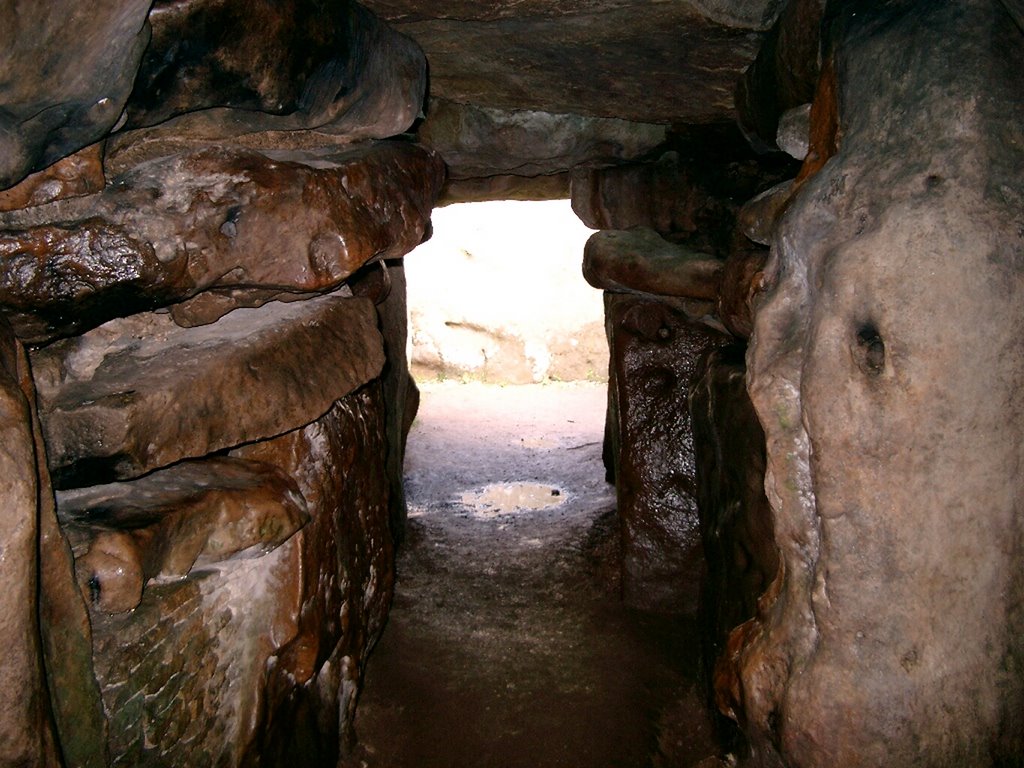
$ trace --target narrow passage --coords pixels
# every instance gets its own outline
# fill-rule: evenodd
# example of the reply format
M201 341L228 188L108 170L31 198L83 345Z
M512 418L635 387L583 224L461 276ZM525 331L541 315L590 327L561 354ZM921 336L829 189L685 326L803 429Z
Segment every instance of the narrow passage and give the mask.
M689 766L714 753L708 724L696 693L696 639L691 621L627 612L618 601L614 488L605 483L601 452L606 387L598 384L551 384L524 386L438 383L424 386L421 407L409 441L405 473L410 512L407 542L399 556L396 595L388 625L370 660L355 723L359 739L351 765L372 768L511 768Z

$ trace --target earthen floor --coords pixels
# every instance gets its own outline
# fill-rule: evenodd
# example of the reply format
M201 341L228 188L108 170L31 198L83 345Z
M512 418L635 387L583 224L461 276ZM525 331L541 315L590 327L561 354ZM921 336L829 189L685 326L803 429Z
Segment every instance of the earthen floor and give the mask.
M618 600L614 490L605 483L601 454L606 387L595 384L555 384L509 387L447 383L424 386L421 407L409 441L405 476L410 512L407 539L399 557L396 594L388 625L369 662L355 723L359 739L350 763L368 768L587 768L692 766L714 753L710 728L697 694L696 638L692 621L627 611Z

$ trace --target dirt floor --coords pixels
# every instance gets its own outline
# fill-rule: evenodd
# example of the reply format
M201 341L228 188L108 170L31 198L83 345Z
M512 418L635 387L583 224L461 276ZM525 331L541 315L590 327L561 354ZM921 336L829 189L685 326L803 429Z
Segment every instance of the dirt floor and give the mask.
M406 468L410 514L407 542L399 557L396 596L388 625L369 662L355 723L359 739L351 765L372 768L585 768L694 766L715 753L710 726L696 691L696 640L692 620L627 612L617 598L617 534L613 489L604 482L601 448L606 391L600 384L556 384L517 386L448 383L424 385L420 412L410 437Z

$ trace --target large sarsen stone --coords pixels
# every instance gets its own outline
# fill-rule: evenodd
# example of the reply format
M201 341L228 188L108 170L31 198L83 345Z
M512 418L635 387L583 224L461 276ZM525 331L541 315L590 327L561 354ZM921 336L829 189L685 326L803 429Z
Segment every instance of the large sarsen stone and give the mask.
M56 486L64 488L137 476L171 463L284 433L318 418L339 398L377 376L385 361L375 308L368 299L328 296L289 304L276 302L257 309L239 309L211 325L181 329L165 314L140 315L111 322L83 336L59 342L36 352L33 358L49 460Z

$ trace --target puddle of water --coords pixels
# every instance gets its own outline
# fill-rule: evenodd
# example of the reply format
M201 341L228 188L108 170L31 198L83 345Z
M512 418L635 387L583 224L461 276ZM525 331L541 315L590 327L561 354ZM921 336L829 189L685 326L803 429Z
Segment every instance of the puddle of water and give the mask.
M465 491L460 498L461 503L467 506L477 516L490 517L527 511L535 511L561 505L567 500L567 493L559 487L545 484L521 482L492 484L477 490Z

